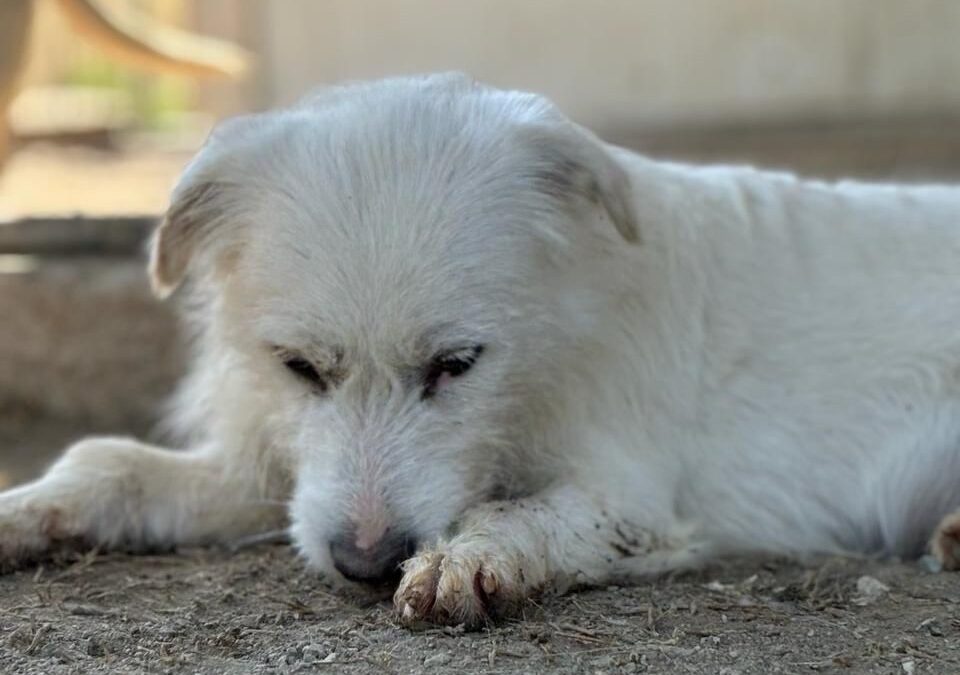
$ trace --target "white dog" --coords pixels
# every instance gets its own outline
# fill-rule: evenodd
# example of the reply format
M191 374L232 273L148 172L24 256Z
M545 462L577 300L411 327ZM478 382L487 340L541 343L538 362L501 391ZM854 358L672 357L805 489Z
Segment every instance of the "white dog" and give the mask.
M960 228L960 188L817 183L745 168L699 168L656 162L603 143L535 95L491 89L454 74L346 86L317 95L290 109L234 120L216 131L182 178L153 242L151 275L161 296L178 288L198 335L195 362L176 409L190 451L177 453L120 438L93 438L75 445L41 480L0 495L0 557L10 565L35 557L63 540L133 548L234 539L286 525L304 557L334 582L382 585L400 578L394 601L403 620L477 624L537 593L685 569L721 555L747 552L915 555L930 547L945 568L960 567Z

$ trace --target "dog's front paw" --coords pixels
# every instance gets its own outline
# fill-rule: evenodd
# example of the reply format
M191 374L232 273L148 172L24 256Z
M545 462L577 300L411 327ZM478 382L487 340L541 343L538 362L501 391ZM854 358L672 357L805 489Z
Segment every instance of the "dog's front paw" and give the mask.
M931 540L930 547L932 555L939 561L944 570L960 570L960 512L956 512L945 517L937 527Z
M59 503L43 494L41 485L35 484L0 493L0 574L49 558L57 559L62 555L89 547L77 525L78 509L67 503Z
M28 509L3 509L4 501L0 498L0 573L7 572L40 559L51 550L56 536L60 513L56 511L41 513Z
M476 628L487 623L495 616L502 616L518 606L525 596L522 570L516 565L494 555L462 551L451 548L424 552L406 561L403 566L403 576L394 597L394 603L401 621L408 626L414 626L423 622L452 625L464 624L469 628Z

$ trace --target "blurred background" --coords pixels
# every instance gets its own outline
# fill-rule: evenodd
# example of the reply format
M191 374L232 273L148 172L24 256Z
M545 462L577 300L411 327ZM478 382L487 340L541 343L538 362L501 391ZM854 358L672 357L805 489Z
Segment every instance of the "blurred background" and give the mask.
M160 408L183 366L183 352L170 309L150 299L142 271L142 243L175 178L218 118L290 103L311 87L344 80L459 68L498 86L534 90L550 96L571 116L608 139L653 155L690 160L748 162L826 178L846 176L886 180L956 180L960 172L960 1L945 0L375 0L0 0L0 485L34 476L68 440L88 432L152 435Z

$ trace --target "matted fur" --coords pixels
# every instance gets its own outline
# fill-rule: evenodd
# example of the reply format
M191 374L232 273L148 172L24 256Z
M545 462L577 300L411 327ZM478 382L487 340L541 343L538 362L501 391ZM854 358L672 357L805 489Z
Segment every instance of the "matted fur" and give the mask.
M960 554L960 188L827 184L739 167L701 168L656 162L601 142L536 95L492 89L455 74L350 85L311 96L295 107L232 121L215 133L185 173L154 241L152 270L159 293L180 292L199 336L192 373L178 398L176 420L190 449L177 454L124 439L90 439L76 445L42 480L0 495L0 552L8 564L40 554L59 538L79 538L103 546L149 546L229 540L288 525L301 554L334 584L348 584L337 569L385 567L397 551L408 555L394 600L403 620L477 624L544 590L638 579L735 553L916 555L928 545L945 567L957 567Z

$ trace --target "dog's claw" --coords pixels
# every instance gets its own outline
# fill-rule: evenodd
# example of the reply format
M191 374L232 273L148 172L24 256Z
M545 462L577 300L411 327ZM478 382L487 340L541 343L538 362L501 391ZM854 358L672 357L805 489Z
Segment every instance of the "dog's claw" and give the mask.
M930 549L933 556L941 565L943 570L951 571L960 569L960 512L955 512L945 517L937 527L931 540Z
M415 611L413 607L409 604L405 603L401 615L402 619L406 620L410 620L414 619L415 615Z
M394 598L400 621L406 626L414 626L424 622L453 625L464 624L471 629L487 624L493 605L501 606L510 593L506 593L501 576L495 573L487 562L474 555L459 555L455 552L447 553L427 552L409 560L404 566L404 574Z

